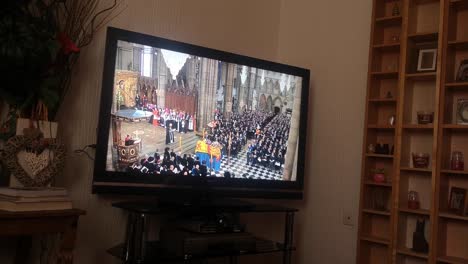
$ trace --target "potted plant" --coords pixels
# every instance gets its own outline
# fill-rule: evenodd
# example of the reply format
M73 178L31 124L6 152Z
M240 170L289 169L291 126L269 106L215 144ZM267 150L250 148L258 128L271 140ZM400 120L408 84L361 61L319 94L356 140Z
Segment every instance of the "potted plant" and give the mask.
M80 50L91 42L96 31L111 19L110 15L120 6L121 0L115 0L111 6L103 9L99 9L99 0L5 0L0 11L0 58L2 62L0 68L3 77L0 89L0 99L5 102L22 117L37 119L54 119L61 102L70 86L71 71L78 60Z
M0 70L2 74L2 84L0 88L0 142L0 146L4 145L0 151L0 160L16 178L27 179L20 183L25 186L35 186L47 184L50 180L51 175L60 173L60 166L53 163L63 162L62 147L59 143L55 142L57 123L53 122L62 101L70 87L70 81L72 70L78 59L82 48L90 44L95 33L111 19L116 10L120 10L122 0L114 0L110 6L103 8L99 0L7 0L2 2L0 13ZM42 179L33 179L30 172L26 173L24 167L30 168L32 163L36 169L44 164L52 164L49 175L40 175ZM52 151L54 155L46 155L47 159L42 159L38 163L38 155L42 154L44 149ZM28 155L29 167L20 162L24 160L18 157L18 153ZM6 162L8 153L15 157L10 162ZM36 156L25 153L33 149ZM42 174L48 171L44 169Z

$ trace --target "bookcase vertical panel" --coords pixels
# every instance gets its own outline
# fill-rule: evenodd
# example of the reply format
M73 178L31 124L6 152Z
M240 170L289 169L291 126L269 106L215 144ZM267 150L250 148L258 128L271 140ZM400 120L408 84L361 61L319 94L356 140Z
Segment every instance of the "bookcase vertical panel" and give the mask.
M455 210L451 207L462 204L449 199L454 188L465 189L468 196L468 122L463 121L463 111L468 111L464 105L468 102L468 81L463 71L468 60L468 0L374 0L374 8L369 56L369 68L365 134L363 149L362 184L360 214L363 218L359 225L372 221L373 232L369 233L360 225L359 243L365 247L358 248L358 263L468 263L468 197L462 207L465 211ZM381 188L391 192L390 211L383 213L370 208L372 197L369 186ZM426 224L425 237L429 245L429 252L417 252L412 249L415 221L424 219ZM389 155L370 155L368 146L379 142L395 145L394 152ZM436 50L435 70L424 69L418 58L428 50ZM457 171L453 166L452 156L455 151L463 152L467 167ZM428 167L416 167L413 161L412 153L427 153L429 158ZM390 228L390 241L366 238L365 235L377 234L380 228ZM408 193L415 190L419 195L419 208L411 208L408 203ZM418 112L433 113L433 122L424 125L418 118ZM381 184L373 183L374 171L385 171L387 181ZM388 259L376 259L365 255L371 250L390 255ZM396 123L390 125L387 118L396 115Z

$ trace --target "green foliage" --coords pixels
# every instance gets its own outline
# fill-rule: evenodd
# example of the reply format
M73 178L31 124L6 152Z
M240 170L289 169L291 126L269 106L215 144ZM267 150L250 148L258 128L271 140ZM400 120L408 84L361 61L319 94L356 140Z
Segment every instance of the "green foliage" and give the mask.
M11 105L16 105L20 110L31 106L39 101L43 101L50 110L57 106L60 88L56 87L60 84L58 80L60 72L54 69L56 58L61 46L56 39L58 29L52 12L53 6L45 4L41 1L12 1L8 0L4 8L0 13L0 71L5 78L0 87L0 96Z

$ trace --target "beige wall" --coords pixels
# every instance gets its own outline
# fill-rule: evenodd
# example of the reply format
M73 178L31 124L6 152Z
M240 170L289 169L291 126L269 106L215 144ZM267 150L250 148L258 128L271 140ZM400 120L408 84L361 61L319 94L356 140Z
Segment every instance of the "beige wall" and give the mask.
M306 171L306 199L300 202L278 201L300 208L296 228L296 236L298 244L297 263L322 263L327 264L354 263L356 240L356 229L342 225L342 210L357 214L363 118L371 8L371 0L337 0L333 1L317 0L280 0L230 1L208 0L191 1L175 0L127 0L128 8L110 24L114 26L237 53L309 68L312 73L308 137L308 167ZM62 182L69 190L76 206L87 210L87 215L80 220L75 263L119 263L106 254L105 250L123 240L124 214L110 206L111 202L129 198L125 197L104 197L91 195L92 163L84 157L71 154L73 150L95 142L104 52L105 33L101 31L96 36L91 45L83 50L74 78L72 91L67 98L60 118L62 139L67 146L70 154ZM262 234L280 237L283 218L277 215L249 217L250 229ZM256 263L264 263L272 257L259 256Z
M363 125L364 119L366 81L372 0L351 1L347 0L327 1L293 0L282 0L278 59L283 62L309 68L311 72L311 81L308 138L308 156L305 200L301 205L299 244L299 263L331 263L335 264L354 263L355 258L357 227L344 226L342 220L344 212L349 212L357 219L359 196L359 187Z

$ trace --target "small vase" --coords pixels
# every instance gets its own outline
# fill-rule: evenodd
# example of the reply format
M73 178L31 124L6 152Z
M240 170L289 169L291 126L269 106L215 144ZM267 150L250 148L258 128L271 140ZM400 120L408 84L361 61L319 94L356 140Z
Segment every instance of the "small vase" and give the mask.
M378 183L382 183L385 182L385 174L381 173L375 173L374 172L373 177L374 182Z

